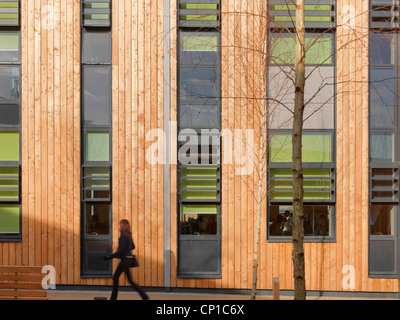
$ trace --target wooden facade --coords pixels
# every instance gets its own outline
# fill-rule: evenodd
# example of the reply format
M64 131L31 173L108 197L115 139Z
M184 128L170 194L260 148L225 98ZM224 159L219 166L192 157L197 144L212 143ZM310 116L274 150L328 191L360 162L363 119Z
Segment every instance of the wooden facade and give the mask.
M80 167L81 163L80 80L80 0L21 0L22 102L22 242L0 244L0 265L33 266L55 265L58 285L112 285L112 279L85 279L80 276ZM116 249L118 242L118 222L124 218L131 219L140 267L132 272L140 285L151 287L164 287L164 165L151 165L146 160L146 153L152 142L145 138L150 129L164 129L164 104L165 78L169 79L171 121L177 121L177 49L176 0L170 0L170 34L163 34L166 13L165 0L112 0L112 77L113 118L112 122L113 158L113 244ZM398 279L370 278L368 274L368 144L368 1L337 0L337 96L336 100L337 156L336 242L331 243L305 243L307 290L323 291L399 292ZM256 204L254 198L256 188L252 183L257 173L245 178L236 175L234 166L224 165L222 169L222 279L180 279L177 275L177 166L173 163L170 167L171 256L170 275L171 288L251 289L252 280L252 263ZM243 92L256 95L250 86L244 89L243 71L248 71L245 66L240 70L231 66L242 54L240 47L249 46L257 35L255 15L242 15L237 12L257 13L263 7L262 1L222 0L222 129L239 129L256 128L256 137L259 132L254 106L242 97ZM272 290L273 277L280 277L281 290L293 290L291 243L274 243L267 241L265 202L262 213L259 277L259 289ZM356 272L356 286L354 290L343 290L343 266L354 265ZM170 70L164 70L164 52L165 38L170 40ZM355 11L355 28L346 26L349 8ZM254 53L247 53L246 61L253 62L260 58ZM172 141L176 141L176 132L172 132Z

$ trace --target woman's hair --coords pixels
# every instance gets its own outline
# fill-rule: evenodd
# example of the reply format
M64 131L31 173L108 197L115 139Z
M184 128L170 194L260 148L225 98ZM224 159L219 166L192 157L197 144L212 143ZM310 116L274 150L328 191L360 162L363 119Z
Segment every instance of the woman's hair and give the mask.
M125 219L124 219L120 221L121 229L121 233L126 232L130 234L131 234L131 229L129 221Z

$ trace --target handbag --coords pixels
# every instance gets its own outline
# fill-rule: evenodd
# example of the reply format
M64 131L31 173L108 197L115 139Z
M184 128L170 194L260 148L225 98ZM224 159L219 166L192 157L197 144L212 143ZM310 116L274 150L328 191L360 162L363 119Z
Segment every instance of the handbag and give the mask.
M135 255L132 255L134 256L128 258L129 262L129 268L134 268L139 267L139 263L138 260L137 260Z

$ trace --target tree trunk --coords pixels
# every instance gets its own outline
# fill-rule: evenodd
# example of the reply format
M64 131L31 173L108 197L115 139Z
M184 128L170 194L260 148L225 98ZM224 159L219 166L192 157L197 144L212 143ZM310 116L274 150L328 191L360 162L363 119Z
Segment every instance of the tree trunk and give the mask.
M258 161L259 165L258 170L258 188L257 201L256 218L254 240L253 270L253 280L251 294L251 300L255 300L257 292L258 269L259 259L260 236L261 224L261 219L262 201L263 191L264 165L264 160L263 162L266 140L266 115L263 115L262 119L260 140L259 141L259 150Z
M294 281L294 300L306 300L305 273L304 248L303 244L304 238L304 230L303 223L304 219L303 206L303 198L304 194L303 181L302 150L302 136L303 126L305 79L305 29L304 6L304 0L297 0L296 9L296 47L295 70L295 100L293 124L292 149L293 197L293 226L292 231L293 253Z

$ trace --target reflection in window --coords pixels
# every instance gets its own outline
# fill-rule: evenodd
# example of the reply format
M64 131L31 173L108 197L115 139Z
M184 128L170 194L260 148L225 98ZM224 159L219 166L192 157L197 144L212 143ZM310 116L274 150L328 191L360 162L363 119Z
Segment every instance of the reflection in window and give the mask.
M394 68L386 69L372 68L370 74L370 109L371 127L389 127L393 128L395 125L395 114L394 110L395 100L395 77Z
M110 206L107 204L86 204L85 209L85 235L110 235L109 220L110 214L109 216Z
M389 205L377 204L371 206L370 223L370 235L394 235L394 205Z
M313 237L318 236L331 236L331 206L313 206L304 206L304 214L305 218L304 223L304 235ZM292 236L293 216L293 206L275 205L277 206L270 206L270 236L276 236L280 237L285 236Z
M394 58L395 46L394 39L392 34L370 34L370 64L394 64Z
M180 235L217 235L218 215L218 205L196 204L191 205L187 204L181 206L180 224Z
M394 134L391 132L376 132L371 134L371 144L370 148L371 160L373 162L394 162Z

